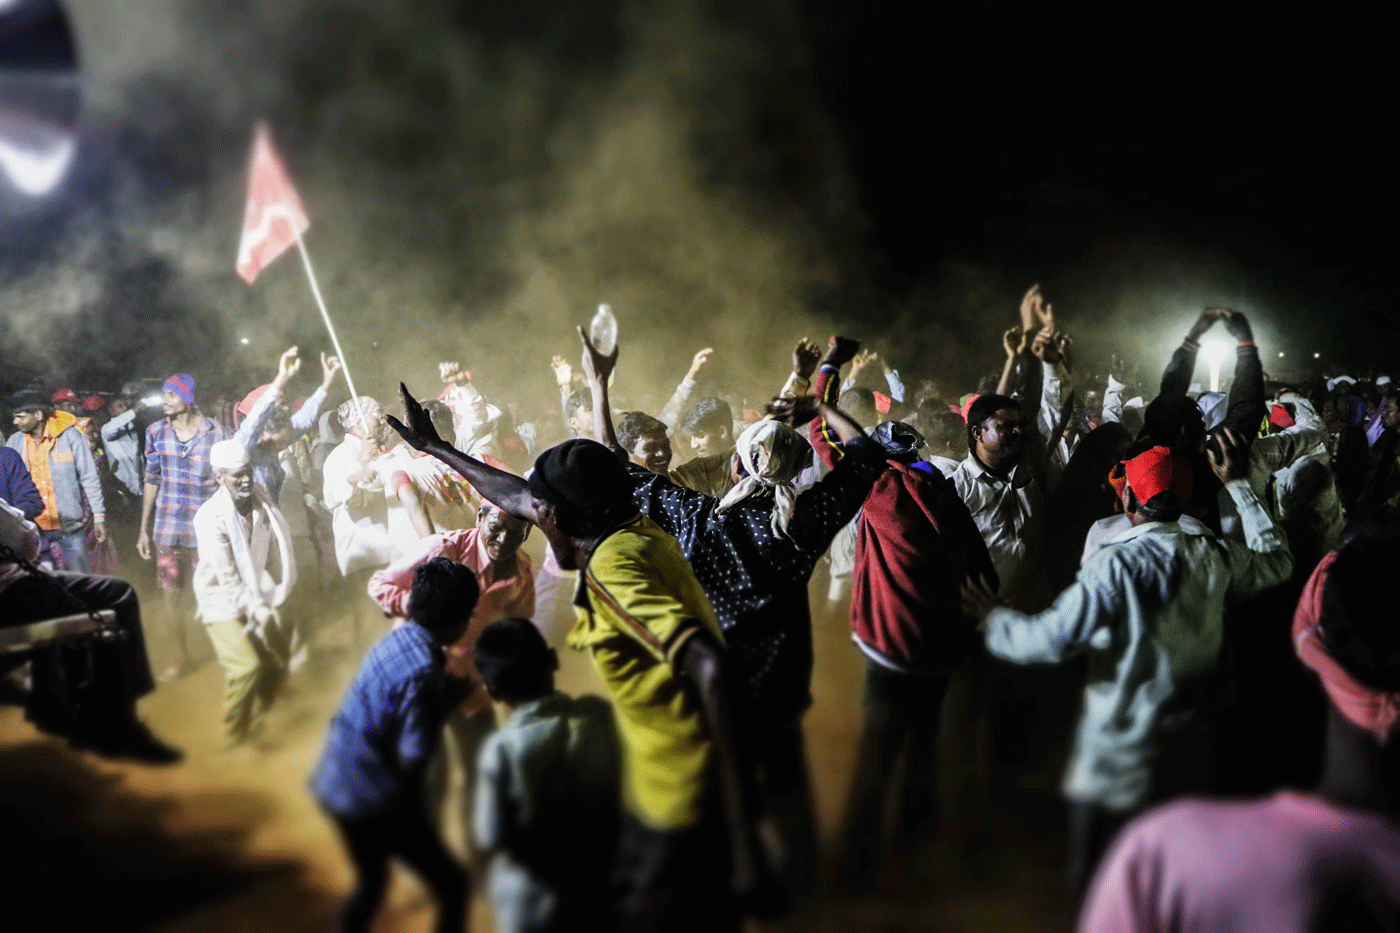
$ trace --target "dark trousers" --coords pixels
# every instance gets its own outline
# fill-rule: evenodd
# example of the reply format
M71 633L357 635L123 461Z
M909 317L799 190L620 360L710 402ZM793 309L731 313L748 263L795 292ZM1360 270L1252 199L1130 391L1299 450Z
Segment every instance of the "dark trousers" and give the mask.
M1142 810L1136 809L1126 812L1114 811L1096 804L1071 801L1069 805L1069 824L1070 850L1067 868L1067 879L1073 904L1080 904L1099 863L1123 827Z
M899 672L867 660L863 711L864 719L851 788L845 806L841 844L842 877L859 885L871 882L878 872L886 797L898 778L895 844L901 850L933 835L937 825L936 747L942 706L951 677L945 674L913 674ZM897 769L901 754L905 758L902 778Z
M356 886L344 904L336 929L342 933L355 933L369 930L371 920L383 901L388 879L388 862L391 857L398 857L427 883L437 903L437 923L435 929L440 933L462 933L466 919L468 896L468 875L447 850L429 819L422 796L414 795L386 813L363 819L347 819L333 815L357 873Z
M751 737L752 756L758 776L764 817L776 832L781 849L776 855L776 869L782 887L791 895L800 896L814 888L817 874L817 839L815 806L801 723L798 718L783 724L766 724L758 726Z
M737 933L741 928L741 916L737 901L732 895L729 873L730 859L726 826L716 806L710 806L696 826L677 830L658 830L647 827L630 814L623 815L614 880L618 932L623 933Z
M126 720L134 715L135 700L155 689L143 636L138 598L132 586L119 578L62 572L49 575L29 575L16 581L4 591L4 625L17 625L90 610L114 609L120 640L93 640L91 647L75 648L58 645L37 649L31 653L32 690L29 701L29 718L41 726L61 729L66 725L94 725L103 720Z

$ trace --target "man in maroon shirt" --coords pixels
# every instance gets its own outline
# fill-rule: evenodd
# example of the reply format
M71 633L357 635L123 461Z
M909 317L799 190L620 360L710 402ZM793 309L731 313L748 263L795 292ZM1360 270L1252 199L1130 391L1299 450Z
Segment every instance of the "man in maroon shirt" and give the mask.
M867 659L863 728L850 795L846 803L842 841L843 877L853 889L870 885L878 870L883 804L900 752L907 753L896 842L904 846L931 835L936 822L935 749L941 706L951 676L977 642L976 624L960 611L960 586L965 574L987 578L995 589L997 576L982 538L955 486L917 453L924 443L918 432L901 422L884 422L871 434L887 451L889 465L865 499L858 526L850 615L853 641ZM829 468L843 455L820 418L811 425L811 444ZM839 396L840 376L834 367L822 366L813 389L819 400L835 407Z

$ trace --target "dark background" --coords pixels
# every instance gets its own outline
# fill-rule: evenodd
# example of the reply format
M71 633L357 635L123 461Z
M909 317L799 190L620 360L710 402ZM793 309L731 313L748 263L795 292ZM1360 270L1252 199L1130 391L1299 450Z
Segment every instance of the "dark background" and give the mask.
M0 324L10 383L37 373L104 387L130 376L204 368L218 381L241 385L288 341L323 344L294 260L284 260L249 290L231 274L250 124L267 116L310 210L325 290L361 360L390 332L493 324L468 339L486 373L522 344L500 337L501 325L548 332L536 355L570 350L552 335L619 291L623 332L650 340L666 383L698 345L733 343L733 373L748 370L742 348L818 328L854 329L906 371L968 380L1000 363L995 341L1027 285L1039 281L1092 364L1125 350L1154 367L1201 305L1226 302L1251 313L1267 357L1289 376L1385 366L1396 352L1390 60L1381 25L1319 8L1300 16L1142 9L1092 15L1056 7L799 0L557 4L482 3L388 7L315 0L271 8L149 0L146 21L175 20L188 47L146 66L133 17L94 17L95 4L71 4L86 67L109 85L85 116L80 161L60 196L0 231L0 284L28 289ZM603 218L585 231L559 222L559 205L577 202L575 146L657 100L682 148L674 176L641 200L662 205L694 193L720 220L685 230L692 211ZM685 271L688 235L737 257L765 236L785 245L768 289ZM524 275L510 261L523 239L573 287L567 307L513 308ZM71 287L62 311L42 309L44 294ZM726 241L731 225L752 234ZM237 337L254 334L245 357Z

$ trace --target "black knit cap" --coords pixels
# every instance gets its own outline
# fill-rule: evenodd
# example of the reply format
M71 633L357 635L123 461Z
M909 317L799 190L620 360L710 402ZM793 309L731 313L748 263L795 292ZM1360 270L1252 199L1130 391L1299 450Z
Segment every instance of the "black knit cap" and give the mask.
M530 493L536 498L591 519L599 519L623 510L631 510L632 482L624 465L612 451L595 441L584 439L571 439L547 450L538 457L529 480Z

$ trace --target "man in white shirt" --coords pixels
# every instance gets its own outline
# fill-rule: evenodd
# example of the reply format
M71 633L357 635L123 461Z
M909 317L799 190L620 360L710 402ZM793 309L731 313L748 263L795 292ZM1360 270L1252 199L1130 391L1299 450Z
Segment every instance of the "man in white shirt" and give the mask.
M290 528L263 488L253 482L249 452L237 440L218 441L210 450L210 464L220 488L193 517L199 557L192 583L201 616L225 675L224 738L226 749L242 744L255 730L284 680L289 654L289 629L283 626L278 611L296 583L296 566ZM275 583L269 574L274 539L280 566Z
M996 657L1018 664L1056 663L1081 651L1090 659L1083 709L1063 790L1071 801L1071 879L1080 890L1118 828L1149 804L1198 780L1194 766L1198 753L1188 738L1202 689L1216 666L1222 639L1226 595L1256 594L1287 579L1293 563L1285 540L1245 480L1249 453L1228 428L1220 452L1210 450L1211 467L1238 508L1247 544L1184 533L1177 521L1192 492L1192 465L1163 446L1152 448L1127 463L1129 531L1109 542L1084 565L1075 582L1047 609L1032 616L1009 607L975 580L964 589L965 611L984 622L988 650Z

